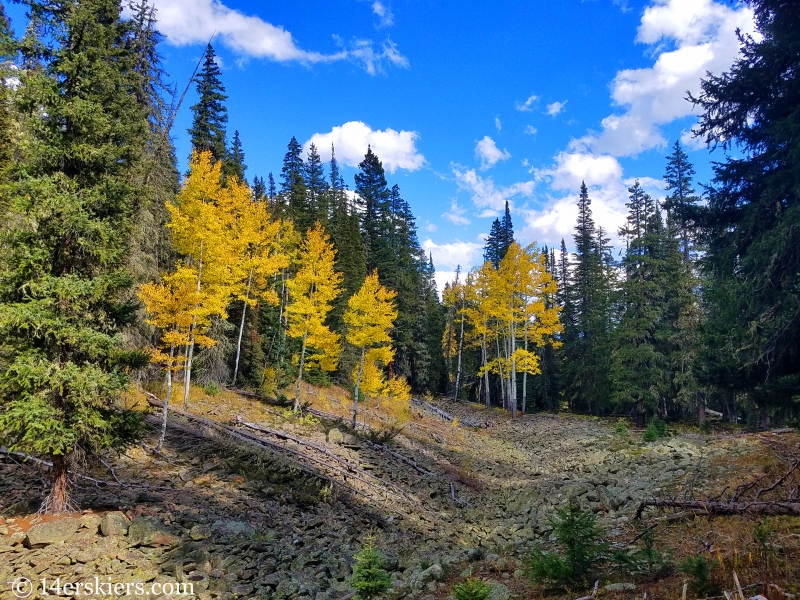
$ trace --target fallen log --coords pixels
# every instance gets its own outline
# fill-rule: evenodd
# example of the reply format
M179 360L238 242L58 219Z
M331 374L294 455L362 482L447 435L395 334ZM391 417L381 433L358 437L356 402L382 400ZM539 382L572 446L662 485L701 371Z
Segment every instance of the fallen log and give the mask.
M479 428L484 428L489 427L487 423L465 417L463 418L459 418L429 403L417 398L412 398L411 401L414 405L420 406L436 414L441 418L452 422L456 421L459 426L465 426Z
M411 467L420 473L426 476L432 477L436 476L432 472L419 465L414 461L390 449L386 445L372 443L367 441L366 444L370 447L386 453L390 456Z
M576 600L593 600L596 598L599 587L599 580L597 580L594 585L592 593L590 595L579 598Z
M723 515L732 515L752 513L776 515L780 514L789 515L800 515L800 500L737 502L706 501L698 500L666 500L651 499L642 501L637 509L635 516L636 520L640 519L643 512L647 507L688 509L702 511L708 514Z

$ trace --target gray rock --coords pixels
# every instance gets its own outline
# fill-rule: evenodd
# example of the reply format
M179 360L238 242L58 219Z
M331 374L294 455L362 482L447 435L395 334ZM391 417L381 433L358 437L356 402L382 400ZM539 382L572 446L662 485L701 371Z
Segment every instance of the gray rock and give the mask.
M508 600L511 595L510 589L506 586L495 581L491 580L487 582L491 590L490 600Z
M329 443L339 444L343 444L345 440L344 435L338 428L332 428L327 435L327 439Z
M633 591L637 589L636 585L632 583L612 583L614 584L609 584L604 587L605 590L610 591Z
M228 520L218 520L211 524L211 531L227 536L249 536L255 532L255 528L248 523L242 521Z
M40 547L57 543L62 543L75 534L81 525L80 520L75 518L64 518L35 525L28 530L26 538L26 545L32 548Z
M160 522L153 518L149 517L137 517L130 524L128 532L129 544L132 546L145 546L149 547L164 546L170 547L179 545L182 540L169 532Z
M105 514L100 523L100 530L103 536L122 536L127 535L130 521L122 512L116 511Z

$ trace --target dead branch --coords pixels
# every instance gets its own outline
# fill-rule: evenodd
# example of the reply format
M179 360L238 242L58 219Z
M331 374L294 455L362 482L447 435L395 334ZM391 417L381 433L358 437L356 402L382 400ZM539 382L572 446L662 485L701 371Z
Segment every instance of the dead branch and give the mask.
M755 496L755 499L759 499L763 493L766 493L772 491L781 484L800 467L800 460L797 460L787 472L770 486L766 488L759 489Z
M483 428L488 427L487 423L471 419L465 417L460 419L449 413L429 403L417 398L412 398L411 402L428 410L436 414L441 418L445 420L452 421L456 420L460 426L463 425L470 427Z
M597 580L594 585L592 593L590 595L579 598L576 600L594 600L596 597L599 587L599 580Z
M640 519L644 509L648 507L663 508L673 508L699 510L709 514L722 515L733 515L750 513L775 515L779 514L800 515L800 501L765 501L743 502L719 502L695 500L666 500L649 499L641 502L636 512L635 519Z
M95 478L76 472L73 470L68 470L69 474L79 479L93 483L98 487L105 486L127 488L138 488L164 490L174 491L174 488L162 486L153 486L144 484L126 483L120 481L112 469L111 469L116 481L111 481ZM36 458L21 452L13 452L4 447L0 447L0 453L12 458L17 457L27 462L32 462L51 469L53 465L51 462ZM101 461L105 466L105 462Z
M381 444L376 444L366 441L365 443L370 447L384 452L414 469L425 476L434 477L435 475L431 472L417 464L416 462L390 449L386 446Z

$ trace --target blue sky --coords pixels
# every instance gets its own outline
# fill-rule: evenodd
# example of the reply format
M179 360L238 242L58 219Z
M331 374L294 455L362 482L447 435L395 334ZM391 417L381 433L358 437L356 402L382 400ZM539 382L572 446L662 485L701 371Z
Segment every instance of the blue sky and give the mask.
M293 134L304 145L314 140L325 158L333 141L349 185L369 142L384 164L390 185L397 182L418 220L420 241L433 255L441 285L459 264L465 269L480 263L484 236L508 199L518 240L556 245L563 236L570 247L578 188L583 178L589 186L597 222L613 234L624 217L627 186L637 177L653 195L662 196L665 158L674 139L682 138L702 182L710 179L710 160L722 158L699 146L689 133L697 117L684 99L687 90L697 91L705 71L722 72L730 66L739 47L734 30L752 31L752 12L737 3L708 0L564 0L554 1L310 0L303 2L258 2L251 0L154 0L166 40L161 50L171 78L182 90L212 33L229 99L229 137L238 128L244 146L249 178L273 172L277 181L287 143ZM183 166L190 151L187 132L195 96L192 88L172 130ZM25 21L18 4L8 9L17 28Z

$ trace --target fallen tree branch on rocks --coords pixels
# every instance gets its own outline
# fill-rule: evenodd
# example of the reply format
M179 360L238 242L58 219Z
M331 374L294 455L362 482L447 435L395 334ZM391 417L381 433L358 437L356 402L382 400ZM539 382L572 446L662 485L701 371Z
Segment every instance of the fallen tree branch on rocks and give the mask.
M414 405L420 406L434 413L444 420L453 421L455 420L459 426L465 426L479 428L484 428L488 427L488 423L466 418L459 418L429 403L417 398L412 398L411 401Z
M641 502L636 512L635 519L640 519L645 507L691 509L703 511L709 514L722 515L731 515L751 513L777 515L781 514L788 515L800 515L800 500L792 501L768 501L746 502L719 502L696 500L667 500L649 499Z
M431 472L417 464L416 462L409 458L404 456L403 455L392 450L385 445L377 444L365 440L365 444L372 448L377 449L400 461L418 471L419 473L429 477L434 477L435 475Z
M600 580L597 580L594 585L591 595L586 596L576 599L579 600L594 600L596 597L599 587Z
M119 480L114 471L103 461L101 461L112 473L117 481L112 481L95 478L79 473L73 470L68 470L68 474L79 479L93 483L97 486L103 486L127 488L137 488L163 490L174 491L174 488L163 486L154 486L146 484L126 483ZM4 447L0 447L0 454L6 455L13 459L15 457L20 459L25 462L32 462L48 468L52 468L52 463L29 455L21 452L13 452Z

